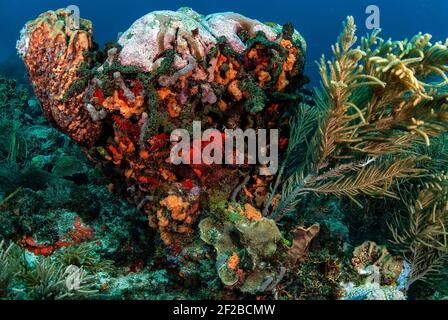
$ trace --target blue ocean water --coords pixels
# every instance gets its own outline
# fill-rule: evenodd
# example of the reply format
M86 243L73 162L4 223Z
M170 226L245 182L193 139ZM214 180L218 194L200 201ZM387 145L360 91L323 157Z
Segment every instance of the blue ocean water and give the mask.
M303 35L308 43L307 74L312 78L314 85L318 81L317 68L313 62L320 58L322 53L329 54L331 45L335 40L341 29L341 24L347 15L352 15L356 18L360 35L366 33L365 21L368 16L365 12L367 6L374 5L379 7L381 15L380 23L383 30L383 36L398 39L410 37L419 32L431 33L435 40L445 40L448 36L448 25L447 21L448 1L444 0L409 0L405 1L393 0L284 0L280 1L262 0L177 0L152 1L148 0L128 0L124 1L112 0L72 0L68 1L54 0L21 0L17 1L5 0L0 0L0 28L3 32L0 41L0 62L8 58L8 63L18 63L15 53L15 43L19 35L20 30L26 21L33 19L45 11L65 7L69 5L76 5L80 8L82 17L87 18L93 21L95 33L95 40L101 44L109 40L115 40L118 33L124 31L137 19L150 11L166 9L176 11L179 7L188 6L200 13L206 14L225 11L234 11L264 22L272 21L282 24L290 21Z

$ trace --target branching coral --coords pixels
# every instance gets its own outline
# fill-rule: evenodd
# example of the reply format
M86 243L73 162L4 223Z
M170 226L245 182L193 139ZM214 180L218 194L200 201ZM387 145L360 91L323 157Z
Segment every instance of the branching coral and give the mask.
M0 159L1 161L5 160L13 164L16 163L26 157L28 152L28 147L27 142L24 136L20 121L21 111L25 108L29 96L28 91L17 86L16 81L4 78L0 76L0 130L2 133L2 137L0 140Z
M17 272L18 264L11 252L12 252L14 245L12 244L6 246L3 240L0 243L0 298L3 298L7 296L10 283Z
M0 298L11 298L16 296L20 297L23 292L27 299L42 300L46 300L79 299L94 295L98 292L95 277L88 275L86 271L81 267L70 265L66 265L51 261L51 258L41 258L31 264L25 259L23 253L20 248L13 244L9 245L5 250L3 240L0 244Z
M414 205L409 205L409 211L408 216L404 216L397 214L394 220L389 224L393 238L393 242L396 246L398 250L402 252L410 269L405 289L408 290L414 284L420 281L428 283L446 275L448 259L448 235L447 231L448 223L448 177L444 174L436 174L423 186Z
M290 175L284 184L283 201L271 217L279 219L295 208L302 195L310 193L347 196L361 205L354 197L362 194L373 196L395 196L391 189L395 181L406 178L419 177L424 173L419 164L426 159L416 157L408 152L411 147L421 142L429 144L431 137L435 137L446 131L448 125L447 108L447 93L438 88L446 84L446 77L448 61L448 48L441 43L431 44L429 35L419 35L408 41L385 41L378 37L378 31L361 40L361 46L355 47L357 40L355 33L356 29L353 18L349 17L337 44L333 46L334 59L327 62L322 58L320 68L323 90L316 93L316 114L315 119L320 118L317 131L312 138L308 138L310 147L306 156ZM292 127L293 136L307 137L308 125L298 124ZM424 83L430 77L440 77L441 83Z
M75 266L83 269L95 275L100 272L112 272L114 264L113 261L109 260L99 259L100 257L95 254L93 247L94 243L85 242L78 245L71 246L63 249L56 254L56 260L60 263L66 267Z
M97 293L93 277L87 275L83 269L72 265L65 268L62 266L47 260L42 260L37 263L33 271L24 275L24 281L29 288L28 297L35 300L52 300L75 299L88 296Z

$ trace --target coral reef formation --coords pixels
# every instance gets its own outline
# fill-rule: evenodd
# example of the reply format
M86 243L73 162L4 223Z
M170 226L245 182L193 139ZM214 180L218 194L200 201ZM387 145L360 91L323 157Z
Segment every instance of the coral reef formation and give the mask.
M202 240L208 244L213 245L217 252L216 263L217 272L223 283L227 286L240 286L242 292L256 294L254 293L267 291L269 287L276 278L283 278L285 271L285 267L272 265L270 261L277 252L277 244L281 238L281 234L274 220L264 218L254 208L247 204L245 209L229 207L229 215L232 215L231 220L223 223L218 222L211 218L207 218L201 221L199 225ZM233 243L235 238L239 238L240 244Z
M223 190L218 181L225 182L228 197L238 185L239 180L252 173L253 168L223 167L210 167L199 164L175 166L169 162L171 144L169 134L175 128L192 128L193 121L201 121L203 129L215 128L224 132L224 128L275 128L286 122L289 104L275 98L276 94L287 94L293 83L301 81L306 46L298 33L287 28L271 27L235 14L218 14L204 18L190 9L182 9L176 12L164 11L151 13L136 21L120 38L118 42L101 53L93 51L90 24L83 19L80 30L72 31L65 24L67 16L64 10L46 13L25 27L18 45L37 95L42 101L46 117L78 143L85 146L90 158L107 165L116 167L125 182L114 188L125 189L126 196L148 214L151 225L160 230L161 237L166 244L181 247L181 239L188 238L206 196ZM44 42L52 44L51 56L37 66L38 55ZM204 149L208 141L197 141ZM55 86L63 81L64 87Z
M234 13L219 13L205 17L185 7L177 11L153 11L138 20L114 42L101 49L94 43L91 22L81 19L79 28L73 30L67 10L48 11L24 27L17 48L24 61L38 100L11 80L0 78L0 134L6 138L0 140L0 238L16 244L0 245L0 298L33 299L113 298L126 299L250 298L265 299L389 299L438 298L448 296L446 284L447 266L447 188L448 70L448 43L431 43L431 36L423 33L404 41L383 40L377 31L357 42L355 21L350 16L333 50L334 59L320 61L322 88L312 93L302 87L308 82L303 73L307 43L291 25L266 24ZM169 134L180 128L194 134L194 122L200 122L202 129L252 129L279 129L280 169L275 176L261 176L262 165L223 165L200 163L174 165L169 160L174 145ZM179 156L190 160L213 142L193 135L188 152ZM40 113L40 106L46 119L61 132L48 127Z
M379 246L375 243L369 241L356 248L353 253L352 264L359 274L369 274L372 279L372 282L389 284L397 281L403 270L403 262L401 258L391 256L387 249L387 248Z
M45 259L41 259L37 261L30 261L25 258L18 248L12 244L7 247L3 241L0 244L0 299L12 294L17 299L52 300L75 299L82 297L87 297L97 292L93 277L87 275L87 272L81 267L70 265L66 266L62 263L57 264ZM23 290L25 287L30 289L27 291Z
M399 251L403 254L407 269L404 288L407 292L413 284L419 281L424 281L431 284L438 280L446 278L446 262L448 258L447 238L446 229L448 214L448 177L443 173L430 175L429 181L422 186L414 205L409 207L409 212L407 216L397 215L393 221L389 226L393 235L394 243Z

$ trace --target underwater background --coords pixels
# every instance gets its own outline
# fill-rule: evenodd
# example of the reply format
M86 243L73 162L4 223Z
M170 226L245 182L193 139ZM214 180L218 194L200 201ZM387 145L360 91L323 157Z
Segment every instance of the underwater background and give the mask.
M361 300L448 299L448 176L447 105L448 97L447 0L372 1L359 0L269 1L166 0L162 2L139 0L115 1L0 0L0 141L0 299L29 300L52 299L202 299ZM190 91L188 99L176 81L184 77L162 63L156 71L157 82L150 74L115 61L121 46L116 41L137 19L154 10L176 10L186 6L203 15L232 11L266 24L283 39L278 43L261 35L240 35L248 48L240 56L220 42L220 69L213 85ZM246 168L233 171L196 168L173 171L160 161L153 167L150 161L162 159L160 142L174 127L188 127L195 116L213 127L236 125L281 127L280 137L282 166L278 178L263 178ZM75 68L76 72L53 83L53 68L43 55L37 58L18 55L16 46L25 23L48 11L70 6L79 6L81 18L92 21L94 45L80 55L86 60ZM358 47L361 37L373 31L366 28L366 6L379 6L382 42L375 33ZM202 90L201 113L190 117L173 107L177 100L188 101L198 90ZM61 100L78 130L58 117L55 95L63 92ZM80 115L70 108L89 99L85 113ZM328 60L337 55L340 62L318 64L323 53ZM204 185L205 198L198 195L197 179ZM227 107L233 104L239 107L236 117ZM83 20L83 32L90 36L89 24ZM234 76L240 80L239 89L232 85ZM160 109L153 114L145 113L156 105ZM228 72L242 65L249 70ZM148 176L133 177L139 169ZM263 65L268 73L261 73L257 65ZM300 35L289 30L290 22ZM145 138L150 148L140 146ZM264 82L278 80L271 87ZM334 111L342 104L344 112ZM209 52L206 63L214 59ZM340 44L333 53L331 45Z
M0 28L4 31L4 35L0 41L0 61L7 59L9 64L14 63L20 65L16 55L15 44L24 22L33 19L40 13L57 8L62 8L73 4L79 6L83 17L93 21L95 40L102 44L108 41L114 41L119 33L125 30L138 18L149 12L157 10L176 10L181 7L192 7L196 11L205 15L218 12L233 11L264 22L272 21L281 24L291 22L303 35L308 42L309 48L307 59L307 73L313 81L313 85L318 85L317 69L314 62L320 59L320 55L330 53L332 44L339 32L341 22L349 15L353 15L358 22L360 34L367 33L364 22L367 16L364 12L369 5L378 5L381 11L381 27L385 38L390 37L396 39L408 37L419 32L430 33L437 39L444 39L448 33L448 27L444 13L448 10L448 2L441 0L410 0L405 2L381 0L374 1L358 0L345 0L333 1L329 0L309 1L303 1L285 0L278 4L274 4L269 1L259 1L251 0L239 1L233 0L229 1L203 0L196 1L170 0L161 4L155 1L133 0L125 2L112 0L104 3L85 0L81 1L75 1L43 0L38 2L25 0L13 2L1 0L0 5Z

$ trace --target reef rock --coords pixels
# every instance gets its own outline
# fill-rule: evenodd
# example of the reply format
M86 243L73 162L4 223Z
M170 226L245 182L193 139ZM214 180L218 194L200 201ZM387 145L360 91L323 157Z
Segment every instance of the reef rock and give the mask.
M386 247L377 245L375 242L368 241L355 248L354 253L353 251L352 265L359 274L368 276L367 282L372 282L380 284L389 284L397 282L404 268L404 262L402 258L391 255Z
M228 286L238 286L242 292L254 294L255 293L273 290L278 283L283 277L286 270L281 266L276 265L275 260L275 256L278 252L278 243L281 238L281 234L274 220L251 214L253 210L246 206L245 210L229 206L229 213L239 215L232 221L219 222L209 217L201 221L199 225L201 239L208 244L214 247L217 255L216 260L217 273L224 284Z
M356 286L352 283L343 284L343 293L342 300L369 300L380 301L391 300L395 301L402 300L406 300L406 296L395 286L381 286L377 283L368 283L360 286Z
M178 65L188 64L187 57L192 56L196 59L200 59L205 57L210 48L216 45L216 39L202 22L202 17L191 9L182 9L176 12L170 11L157 11L150 13L139 19L121 36L118 43L123 47L118 58L123 65L132 66L138 66L148 73L154 71L161 65L162 53L170 49L175 49L178 54Z
M175 165L169 160L172 147L170 136L174 129L184 129L192 133L193 121L201 122L202 130L217 129L223 133L226 128L257 129L280 129L280 138L286 147L289 135L288 119L299 98L297 91L306 80L303 74L306 45L299 33L290 26L267 25L234 13L221 13L205 17L189 9L184 8L177 11L157 11L140 18L114 43L101 50L92 42L92 24L81 18L79 28L74 28L66 10L49 11L26 25L17 44L18 51L23 59L38 97L49 121L83 147L89 159L114 173L110 190L125 197L147 215L151 227L160 230L160 239L178 253L191 238L200 210L207 211L207 200L217 194L225 199L230 198L242 181L247 179L247 190L258 184L266 185L266 178L258 177L259 166L189 164ZM201 151L211 142L192 137L190 141L199 143ZM248 205L261 206L263 201L247 199Z

